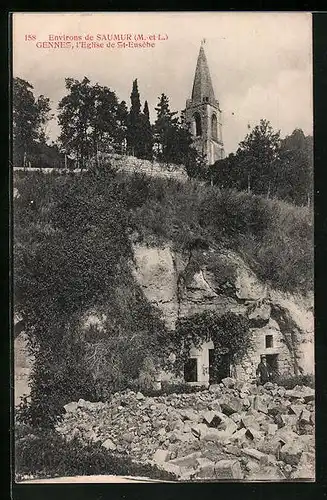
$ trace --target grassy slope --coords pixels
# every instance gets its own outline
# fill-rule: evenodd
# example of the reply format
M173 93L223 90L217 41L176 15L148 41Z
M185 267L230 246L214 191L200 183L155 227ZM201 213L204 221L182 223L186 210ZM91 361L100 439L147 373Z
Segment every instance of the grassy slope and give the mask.
M139 240L154 246L168 241L173 243L176 249L185 249L194 238L202 238L215 247L236 250L249 264L259 277L281 290L306 292L313 289L313 215L307 208L297 207L278 200L267 200L255 195L203 185L195 181L179 182L173 179L164 179L149 177L142 174L118 173L116 179L125 200L125 208L128 213L130 230L137 233ZM48 187L53 183L58 183L57 177L52 174L28 173L16 172L14 182L19 191L32 193L37 197L42 197L42 206L47 205ZM62 175L59 183L65 183ZM49 178L45 183L44 174Z

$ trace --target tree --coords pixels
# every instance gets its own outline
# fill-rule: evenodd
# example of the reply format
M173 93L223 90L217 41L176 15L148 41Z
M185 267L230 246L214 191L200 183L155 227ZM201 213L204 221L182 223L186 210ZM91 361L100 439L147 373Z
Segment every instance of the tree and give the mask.
M301 129L295 129L291 135L287 136L281 141L280 154L280 159L278 165L276 179L276 195L281 198L295 203L301 205L310 204L313 193L313 140L312 136L305 136Z
M262 119L259 124L250 132L240 144L236 154L236 160L246 177L247 189L258 194L270 194L274 183L274 170L279 153L280 139L280 133L273 131L269 121ZM243 178L243 189L245 187Z
M173 152L175 136L177 128L178 119L176 116L178 112L171 112L170 110L168 97L163 92L155 109L157 113L157 117L154 126L154 140L158 158L168 163L173 160Z
M92 85L89 79L85 77L81 82L71 78L66 78L66 89L70 92L59 102L59 113L58 120L61 127L61 133L59 139L61 146L65 152L73 155L77 160L81 168L92 158L98 159L99 153L108 152L115 148L118 142L122 141L126 133L126 124L125 105L122 103L119 104L115 93L106 87L98 84Z
M130 153L134 156L139 157L143 149L141 143L142 120L141 115L141 106L137 78L133 82L132 90L130 98L131 100L131 106L128 119L128 132L127 139L128 149Z
M46 142L47 139L45 127L47 123L52 117L49 98L41 95L36 99L33 93L33 86L28 82L18 77L13 79L13 143L14 163L24 164L29 154L31 153L36 142Z
M145 101L143 110L143 114L141 116L141 129L140 144L143 150L141 153L141 157L145 159L152 159L153 155L153 137L152 128L150 122L149 110L147 101Z

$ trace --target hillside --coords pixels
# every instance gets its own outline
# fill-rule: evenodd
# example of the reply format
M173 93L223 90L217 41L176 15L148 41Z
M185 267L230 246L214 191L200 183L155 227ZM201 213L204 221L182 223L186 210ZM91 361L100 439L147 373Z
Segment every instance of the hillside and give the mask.
M247 304L266 301L274 331L279 320L278 336L282 335L288 346L300 345L298 355L301 364L308 346L312 346L312 308L313 272L312 215L308 209L231 190L222 190L194 181L133 172L129 166L125 171L120 159L112 168L108 166L82 173L32 172L14 171L14 228L15 308L24 318L27 330L52 354L46 358L47 370L62 370L61 377L73 381L70 398L66 393L54 398L56 411L75 396L91 400L104 398L106 393L124 388L129 380L149 371L149 357L155 359L162 350L158 344L180 315L210 310L249 313ZM175 294L180 275L186 277L186 293L182 300ZM54 389L57 381L50 379Z
M243 192L224 190L184 178L182 173L173 173L169 179L165 170L162 178L156 175L157 165L153 167L154 173L147 176L151 167L150 163L137 171L138 165L130 162L123 171L120 160L115 160L113 171L108 168L108 175L102 172L98 177L92 173L83 173L83 180L75 178L68 174L66 178L58 178L55 172L45 178L41 172L29 173L15 172L14 187L18 189L20 196L16 213L17 226L33 223L32 219L19 220L20 207L27 203L29 197L33 203L33 218L37 217L42 225L43 211L48 212L50 199L52 205L60 207L62 196L69 190L72 183L79 186L86 185L91 180L94 192L103 175L113 178L123 204L124 215L127 219L128 233L134 231L138 241L150 245L170 242L178 249L185 250L193 240L200 238L216 247L236 250L247 262L260 278L271 283L274 287L287 291L297 291L306 292L313 289L313 213L305 207L297 207L278 200L269 200ZM107 206L112 200L102 200ZM55 199L57 191L61 196ZM98 196L105 194L99 192Z

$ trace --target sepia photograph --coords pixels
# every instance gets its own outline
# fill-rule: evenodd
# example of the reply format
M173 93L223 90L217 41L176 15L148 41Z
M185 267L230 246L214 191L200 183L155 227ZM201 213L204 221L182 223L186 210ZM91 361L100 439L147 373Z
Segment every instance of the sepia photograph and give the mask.
M312 13L305 12L18 12L11 14L11 168L13 293L12 312L14 455L14 481L21 484L66 483L315 482L315 432L313 130Z

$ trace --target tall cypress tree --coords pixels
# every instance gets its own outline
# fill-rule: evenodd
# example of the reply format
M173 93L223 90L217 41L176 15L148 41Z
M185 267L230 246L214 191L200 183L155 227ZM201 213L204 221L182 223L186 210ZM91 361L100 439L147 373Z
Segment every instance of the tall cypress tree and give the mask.
M155 137L154 137L156 148L158 158L168 163L173 160L171 151L174 146L173 144L176 138L175 132L177 128L178 119L176 116L178 112L170 112L169 99L163 92L155 109L157 113L157 118L154 127L154 131Z
M133 82L132 90L130 98L131 100L131 106L129 114L128 125L128 135L127 133L128 149L129 153L133 155L138 157L143 149L140 146L140 135L142 126L141 109L140 97L138 87L138 83L136 78Z
M152 128L150 122L148 103L149 102L145 101L143 110L142 121L142 132L141 141L143 145L143 158L148 159L152 159L153 155L153 137Z

